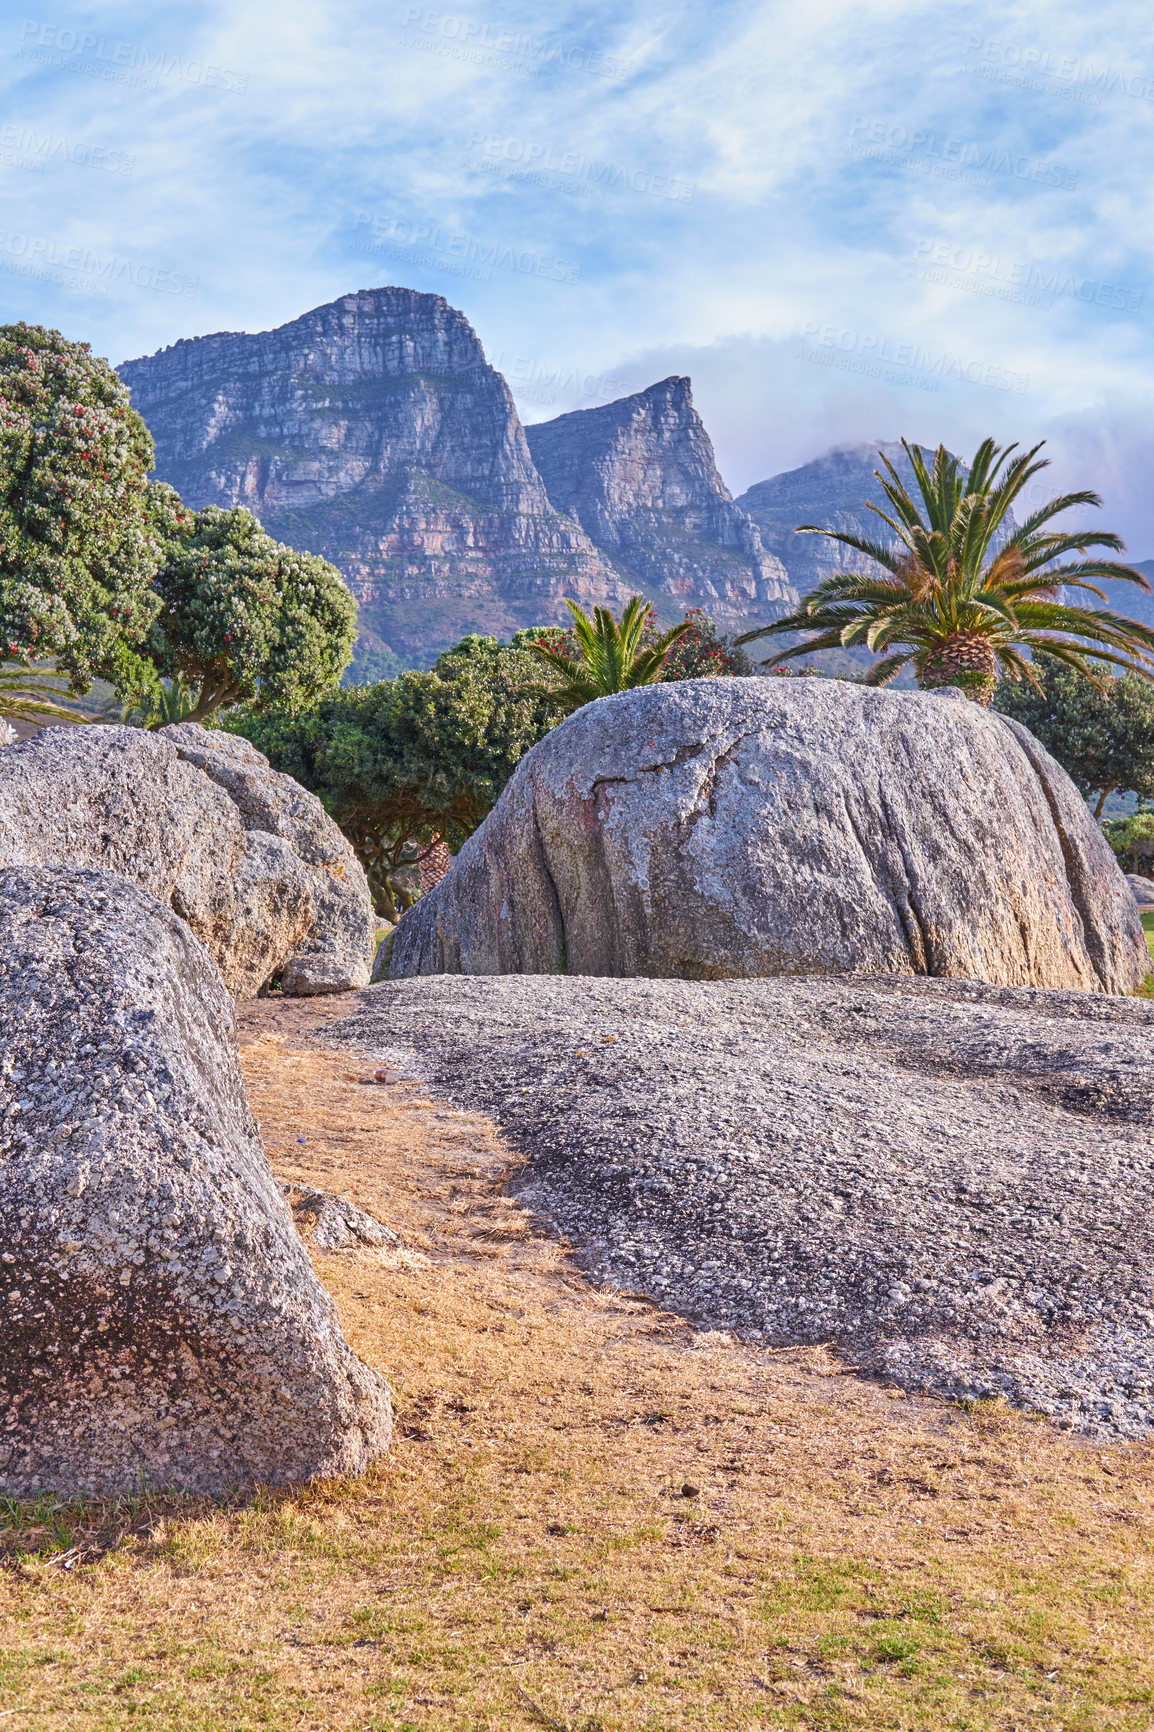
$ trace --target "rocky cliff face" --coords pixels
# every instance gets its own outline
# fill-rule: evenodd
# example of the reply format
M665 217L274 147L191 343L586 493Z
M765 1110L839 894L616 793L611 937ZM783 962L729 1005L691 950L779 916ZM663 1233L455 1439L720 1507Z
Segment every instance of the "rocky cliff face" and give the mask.
M734 503L717 470L709 436L693 405L689 378L671 377L641 392L600 407L573 412L527 428L529 448L554 507L575 519L630 586L653 597L662 613L677 618L687 607L702 606L729 630L781 616L796 603L796 594L779 559L765 550L756 523Z
M426 657L473 630L507 632L563 616L561 596L619 600L628 590L576 523L554 508L534 467L511 396L466 319L440 297L392 287L351 293L269 333L223 333L184 341L118 369L157 441L157 472L193 506L243 504L277 537L330 558L343 572L361 607L362 631L409 661Z
M885 496L874 472L881 467L879 451L891 460L907 487L915 487L912 469L899 441L839 448L810 463L752 486L735 504L757 524L764 545L781 561L792 583L803 594L837 570L853 564L861 569L861 557L842 545L819 536L796 534L796 526L805 523L884 540L888 535L884 524L865 507L868 501L885 507Z

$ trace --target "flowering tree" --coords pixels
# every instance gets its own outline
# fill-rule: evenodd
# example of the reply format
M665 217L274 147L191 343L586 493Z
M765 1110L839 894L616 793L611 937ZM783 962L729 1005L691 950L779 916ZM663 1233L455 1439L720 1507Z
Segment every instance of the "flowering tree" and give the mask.
M661 678L664 682L718 676L744 676L753 672L749 658L727 638L718 635L714 622L704 609L694 608L687 611L685 622L688 629L667 653ZM646 632L656 635L656 614L651 608Z
M155 447L144 423L131 407L128 393L106 361L93 356L87 344L70 342L58 332L22 323L0 327L0 656L13 663L50 659L75 691L85 691L95 675L128 686L138 682L142 666L137 652L159 607L150 583L164 552L147 479Z
M200 722L220 708L245 702L256 710L275 709L289 716L302 711L338 682L351 657L356 623L356 604L336 569L318 555L301 552L273 541L247 509L209 507L196 514L185 509L171 489L157 487L157 512L165 519L168 555L155 580L161 610L150 632L149 649L158 671L171 679L183 679L198 695L187 719Z

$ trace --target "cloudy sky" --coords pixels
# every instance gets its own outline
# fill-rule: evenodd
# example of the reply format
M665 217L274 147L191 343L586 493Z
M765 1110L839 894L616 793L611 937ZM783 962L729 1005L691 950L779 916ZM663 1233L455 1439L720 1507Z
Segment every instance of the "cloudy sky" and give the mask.
M352 289L392 282L442 294L466 312L530 421L622 395L673 372L688 373L733 492L845 442L906 437L967 452L983 436L1049 442L1056 484L1097 487L1135 559L1154 555L1152 392L1154 53L1143 0L1036 0L945 8L903 0L714 0L707 6L479 0L456 12L388 0L221 0L169 5L10 10L0 32L6 94L1 131L0 315L58 326L118 362L201 332L267 329Z

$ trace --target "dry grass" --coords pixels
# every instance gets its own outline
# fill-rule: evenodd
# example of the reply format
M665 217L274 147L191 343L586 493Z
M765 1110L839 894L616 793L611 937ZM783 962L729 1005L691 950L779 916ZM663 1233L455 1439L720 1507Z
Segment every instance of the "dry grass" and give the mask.
M997 1408L965 1412L859 1382L822 1351L750 1352L623 1293L595 1292L500 1189L509 1161L490 1125L393 1087L365 1086L346 1053L301 1049L304 1030L345 1007L268 1002L242 1007L249 1088L276 1170L291 1181L343 1191L401 1232L406 1250L317 1257L355 1349L393 1378L400 1418L394 1459L365 1478L215 1507L166 1498L82 1510L18 1507L0 1536L10 1564L0 1577L0 1732L13 1728L378 1729L568 1728L571 1732L746 1728L1147 1729L1154 1723L1154 1604L1149 1523L1154 1452L1145 1446L1098 1448Z

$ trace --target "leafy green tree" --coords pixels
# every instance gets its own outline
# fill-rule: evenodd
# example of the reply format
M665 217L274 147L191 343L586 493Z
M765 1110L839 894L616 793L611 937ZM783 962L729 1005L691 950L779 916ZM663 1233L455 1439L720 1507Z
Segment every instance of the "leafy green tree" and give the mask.
M1149 877L1154 859L1154 812L1146 810L1107 823L1104 828L1107 839L1118 857L1123 870Z
M1097 684L1091 684L1074 669L1047 655L1039 655L1033 664L1034 681L1002 682L995 697L995 708L1026 726L1064 767L1087 801L1097 795L1094 817L1099 817L1110 793L1135 792L1141 799L1154 800L1154 687L1148 679L1129 671L1121 678L1111 676L1105 667L1096 668Z
M167 558L154 580L161 607L148 639L151 656L162 675L182 680L198 694L188 719L200 722L221 708L245 702L255 710L275 709L288 714L301 712L337 683L352 654L357 608L337 569L320 557L275 542L246 509L209 507L197 514L186 512L171 489L157 489L157 510L166 512Z
M0 327L0 651L6 660L24 663L50 656L75 692L87 690L94 675L129 685L140 672L139 650L159 606L151 582L164 553L147 476L155 454L152 439L116 374L83 343L69 342L57 331L22 323Z
M803 532L828 535L882 566L880 577L837 571L804 598L797 612L738 638L739 645L776 633L806 631L813 634L773 658L777 663L818 650L863 645L882 657L865 675L865 684L883 685L910 663L923 690L956 684L978 702L989 705L1001 672L1014 680L1035 678L1024 651L1049 653L1093 682L1096 678L1086 656L1154 674L1154 630L1103 609L1065 605L1058 599L1061 586L1086 590L1106 600L1091 578L1120 579L1151 588L1139 571L1086 553L1089 548L1124 549L1116 534L1047 529L1054 518L1073 506L1102 504L1097 494L1083 491L1056 497L1006 533L1013 503L1049 460L1034 461L1041 444L1016 458L987 438L967 471L941 445L930 471L920 450L904 441L921 499L915 503L892 463L881 453L886 473L877 471L891 510L868 504L896 539L887 544L846 532L799 525ZM1071 553L1082 557L1060 564Z
M554 708L529 686L536 666L524 648L499 645L494 637L471 636L441 656L431 671L408 670L392 681L331 691L310 711L301 714L234 712L222 724L252 741L276 765L316 793L352 843L367 873L378 912L393 920L414 898L408 874L444 840L457 848L490 811L523 754L557 721Z
M692 629L688 620L680 623L646 645L643 641L651 610L642 596L634 595L627 604L619 624L608 609L597 606L591 619L576 602L565 601L573 617L577 659L552 645L543 635L525 645L529 653L559 679L540 691L559 712L568 714L596 698L660 681L669 650Z

